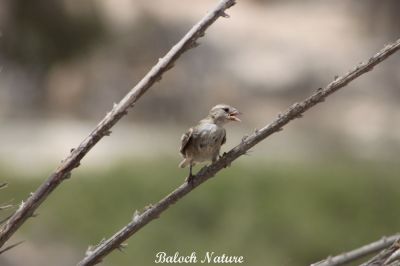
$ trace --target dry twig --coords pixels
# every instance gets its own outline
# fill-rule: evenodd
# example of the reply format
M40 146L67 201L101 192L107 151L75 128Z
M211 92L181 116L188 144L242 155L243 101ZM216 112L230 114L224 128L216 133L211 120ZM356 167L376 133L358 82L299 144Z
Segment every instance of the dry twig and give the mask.
M300 117L306 111L315 105L325 100L327 96L344 87L350 82L365 73L369 72L375 66L400 49L400 39L395 42L386 46L366 62L360 64L342 77L335 77L335 80L323 89L319 89L312 95L303 101L299 103L294 104L282 114L280 114L269 124L245 138L235 147L210 166L204 167L196 174L192 182L183 184L163 199L145 210L140 214L136 213L133 220L111 237L100 244L85 257L78 265L83 266L94 265L98 263L106 256L115 249L118 249L122 243L152 220L157 218L170 206L175 203L198 186L213 176L240 156L244 154L251 148L264 139L273 133L281 131L283 126L295 119Z
M163 58L160 58L158 62L134 88L117 104L110 111L83 142L76 148L71 150L70 155L62 161L58 168L50 176L21 206L7 221L2 227L0 231L0 247L2 247L6 242L28 218L33 216L35 211L48 196L54 190L65 180L70 177L71 171L79 166L82 159L104 136L109 136L111 133L110 129L117 123L138 100L153 84L161 79L163 73L172 68L176 60L186 51L197 46L196 41L205 34L206 29L220 17L226 17L224 11L235 4L235 0L222 0L212 11L207 14L194 26L190 30Z
M384 249L390 246L397 240L400 238L400 234L398 234L388 237L384 237L379 240L361 247L348 252L343 253L339 255L333 257L329 257L326 259L316 263L310 265L313 266L333 266L344 265L353 261L369 255L375 253Z
M7 183L1 183L0 185L0 189L6 188L8 185Z
M1 250L0 251L0 255L9 250L18 246L24 242L25 241L20 241L16 243L6 247Z
M400 248L400 239L398 235L398 239L387 248L366 262L360 265L361 266L389 266L400 265L400 260L399 256Z

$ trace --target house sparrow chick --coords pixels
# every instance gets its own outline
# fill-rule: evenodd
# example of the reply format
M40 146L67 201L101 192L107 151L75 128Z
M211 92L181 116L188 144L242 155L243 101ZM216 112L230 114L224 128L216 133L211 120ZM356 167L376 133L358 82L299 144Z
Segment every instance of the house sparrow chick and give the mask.
M220 148L226 141L226 132L223 125L230 121L242 121L237 117L240 113L237 109L225 104L218 104L211 109L207 117L199 122L199 124L189 129L181 138L181 145L180 152L185 159L179 164L179 167L183 168L189 165L190 169L187 181L189 182L193 179L192 168L196 163L207 161L215 162L219 156Z

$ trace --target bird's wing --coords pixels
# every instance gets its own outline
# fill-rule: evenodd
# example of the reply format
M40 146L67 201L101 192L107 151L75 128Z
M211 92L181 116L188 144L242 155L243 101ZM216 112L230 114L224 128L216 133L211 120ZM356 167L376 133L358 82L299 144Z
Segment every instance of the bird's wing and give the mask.
M184 152L188 144L192 137L193 133L193 128L190 128L187 132L183 134L181 138L181 142L180 153L183 155L185 155L185 152Z
M221 142L221 146L226 143L226 131L227 130L223 129L223 137Z

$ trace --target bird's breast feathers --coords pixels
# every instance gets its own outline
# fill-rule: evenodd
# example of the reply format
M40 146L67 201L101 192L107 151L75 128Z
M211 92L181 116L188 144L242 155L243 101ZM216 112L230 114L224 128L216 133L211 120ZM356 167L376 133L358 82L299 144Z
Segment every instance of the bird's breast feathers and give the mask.
M218 154L221 146L222 141L225 136L225 129L214 124L201 124L195 131L193 135L194 139L193 140L193 144L194 152L193 157L199 160L209 160L217 154Z

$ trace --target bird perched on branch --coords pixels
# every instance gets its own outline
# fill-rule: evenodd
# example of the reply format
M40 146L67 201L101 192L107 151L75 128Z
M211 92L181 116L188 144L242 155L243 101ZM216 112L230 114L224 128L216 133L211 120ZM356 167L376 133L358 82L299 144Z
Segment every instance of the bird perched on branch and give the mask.
M193 179L192 168L196 163L207 161L215 162L219 156L220 148L226 141L226 132L223 125L231 121L235 121L240 122L241 120L237 117L240 113L236 108L223 104L218 104L211 109L207 117L199 122L199 124L189 129L181 138L181 143L180 152L184 158L179 167L183 168L189 165L190 168L187 180L189 182Z

